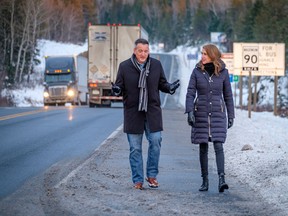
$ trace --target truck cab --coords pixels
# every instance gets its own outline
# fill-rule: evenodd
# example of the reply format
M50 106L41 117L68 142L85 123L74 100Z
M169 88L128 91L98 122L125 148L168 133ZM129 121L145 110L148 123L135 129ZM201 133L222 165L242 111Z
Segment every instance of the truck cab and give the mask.
M70 103L74 104L78 102L78 89L77 85L78 81L75 59L73 56L47 56L45 59L44 85L44 105L63 105L66 103Z

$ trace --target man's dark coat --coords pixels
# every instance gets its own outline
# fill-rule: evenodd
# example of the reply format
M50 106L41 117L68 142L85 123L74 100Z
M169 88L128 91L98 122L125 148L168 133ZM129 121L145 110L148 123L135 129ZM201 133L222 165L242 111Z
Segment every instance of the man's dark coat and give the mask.
M139 69L135 67L130 59L123 61L119 66L117 77L115 84L121 88L123 97L124 111L124 132L131 134L142 134L144 131L144 123L146 119L147 121L151 132L157 132L163 130L162 116L161 103L160 99L159 90L166 93L170 93L170 83L168 83L163 70L161 63L156 59L150 58L151 63L150 64L149 74L146 79L148 92L148 105L147 112L142 111L138 111L139 99L139 90L138 84L140 73Z

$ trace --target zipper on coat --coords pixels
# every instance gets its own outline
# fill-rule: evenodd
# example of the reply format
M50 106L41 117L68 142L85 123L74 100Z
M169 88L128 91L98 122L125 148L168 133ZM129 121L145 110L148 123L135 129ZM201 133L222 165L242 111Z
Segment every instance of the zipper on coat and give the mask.
M208 118L208 132L209 138L212 138L211 129L211 121L212 107L212 102L210 101L209 105L210 105L209 109Z
M208 120L208 135L211 139L212 138L211 131L211 117L209 113Z
M197 107L199 98L197 98L195 102L194 111L197 111Z
M222 112L224 112L223 103L223 102L220 98L221 111Z

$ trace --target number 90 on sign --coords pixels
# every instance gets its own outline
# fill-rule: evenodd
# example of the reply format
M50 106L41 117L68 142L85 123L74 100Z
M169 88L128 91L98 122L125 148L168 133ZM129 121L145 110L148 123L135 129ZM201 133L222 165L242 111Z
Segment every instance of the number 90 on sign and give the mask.
M254 55L251 56L247 54L244 56L244 60L246 60L246 64L249 63L250 60L252 64L257 64L258 60L258 56Z
M258 50L258 46L243 46L243 57L242 66L243 71L258 71L258 58L259 54Z

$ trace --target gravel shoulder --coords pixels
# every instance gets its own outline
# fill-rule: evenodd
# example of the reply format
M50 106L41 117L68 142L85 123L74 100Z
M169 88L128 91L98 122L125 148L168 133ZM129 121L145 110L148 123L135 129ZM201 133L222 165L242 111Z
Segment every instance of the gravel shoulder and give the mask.
M20 189L10 196L0 201L0 215L35 215L39 216L44 215L88 215L120 215L146 215L203 215L228 216L238 215L253 216L260 215L264 216L273 215L284 216L285 212L264 200L260 194L244 182L240 182L235 175L230 175L227 169L226 179L230 189L224 193L219 194L217 188L218 181L213 148L210 148L209 157L210 186L208 192L199 192L198 189L201 184L200 170L198 156L198 146L190 144L190 129L187 124L183 110L163 110L164 126L162 147L160 161L160 172L158 178L160 185L159 189L150 189L147 184L144 185L145 189L141 191L133 189L132 184L129 163L129 150L126 136L120 128L112 135L83 163L79 164L79 161L64 161L51 167L48 171L28 182ZM144 139L143 146L144 158L146 161L147 143Z

